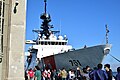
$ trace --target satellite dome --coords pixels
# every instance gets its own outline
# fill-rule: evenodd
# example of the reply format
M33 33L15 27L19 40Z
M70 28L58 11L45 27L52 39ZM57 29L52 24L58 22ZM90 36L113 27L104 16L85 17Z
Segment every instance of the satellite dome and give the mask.
M58 37L59 40L63 40L63 37L61 36Z

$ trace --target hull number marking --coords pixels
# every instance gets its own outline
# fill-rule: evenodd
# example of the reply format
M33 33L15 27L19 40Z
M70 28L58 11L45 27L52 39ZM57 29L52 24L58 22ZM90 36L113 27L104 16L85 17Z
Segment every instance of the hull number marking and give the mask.
M69 60L70 64L73 66L81 66L81 64L79 60Z

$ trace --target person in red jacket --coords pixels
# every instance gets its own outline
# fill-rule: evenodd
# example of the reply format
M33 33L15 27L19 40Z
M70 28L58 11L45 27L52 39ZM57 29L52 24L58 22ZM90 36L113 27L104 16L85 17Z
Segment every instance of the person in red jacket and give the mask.
M28 80L33 80L34 78L34 73L31 67L28 72Z

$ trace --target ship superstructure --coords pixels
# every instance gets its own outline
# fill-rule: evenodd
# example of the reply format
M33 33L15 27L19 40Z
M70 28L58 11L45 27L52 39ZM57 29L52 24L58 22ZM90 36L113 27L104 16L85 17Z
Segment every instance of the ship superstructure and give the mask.
M51 20L50 14L46 13L46 0L44 0L45 4L45 11L40 17L43 21L40 28L43 30L34 30L32 31L38 33L38 36L36 40L28 40L27 39L26 44L35 44L31 47L38 50L37 58L41 58L40 59L43 57L49 56L55 54L66 52L72 49L72 46L70 45L66 45L68 44L68 40L65 34L64 37L60 35L55 35L58 33L59 34L60 31L52 31L51 28L54 28L53 25L48 24L52 21Z

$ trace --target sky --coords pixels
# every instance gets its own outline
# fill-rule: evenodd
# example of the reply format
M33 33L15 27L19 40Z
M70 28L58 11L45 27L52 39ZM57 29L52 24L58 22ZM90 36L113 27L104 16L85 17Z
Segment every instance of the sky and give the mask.
M112 47L110 53L112 55L118 59L120 60L120 18L120 0L47 0L47 13L50 13L51 17L52 20L50 24L52 24L54 27L55 28L51 30L59 30L61 31L61 35L67 35L69 42L68 44L72 45L75 49L77 49L81 48L85 45L89 46L93 46L106 43L105 37L106 31L105 26L107 23L109 31L109 44L112 44ZM26 23L26 40L30 40L38 38L36 34L31 31L34 29L40 29L40 27L42 20L40 20L40 16L43 12L44 14L44 0L27 0L27 4ZM116 70L117 67L120 66L120 62L119 62L114 59L109 55L107 55L103 61L103 64L107 63L111 64L112 69ZM28 48L28 46L26 46L26 51Z

